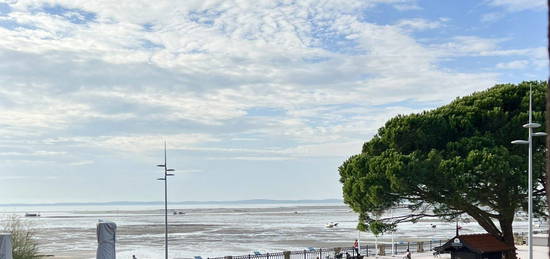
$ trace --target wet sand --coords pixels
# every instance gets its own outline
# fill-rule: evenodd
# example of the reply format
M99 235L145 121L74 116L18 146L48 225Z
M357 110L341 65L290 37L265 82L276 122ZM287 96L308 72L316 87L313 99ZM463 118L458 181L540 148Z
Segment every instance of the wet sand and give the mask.
M171 209L169 217L169 232L170 258L191 258L200 254L203 258L250 254L254 251L267 252L274 252L303 250L309 247L320 248L350 247L358 233L356 229L357 215L346 206L294 206L269 208L177 208ZM83 210L71 211L43 212L40 218L27 219L37 226L37 234L41 253L47 255L55 255L55 258L95 258L97 243L95 226L99 219L113 220L117 225L117 257L122 258L130 258L134 253L140 258L162 258L164 247L164 211L159 209L151 210L117 210L87 211ZM395 243L411 241L434 241L434 246L438 244L438 240L454 236L454 223L431 220L421 221L416 224L404 224L399 226L395 236ZM463 224L463 233L480 233L481 228L472 222ZM374 243L374 236L364 232L361 236L362 245L368 244L372 247ZM332 221L339 222L338 227L327 229L324 224ZM379 243L391 241L390 235L378 238ZM172 211L179 211L185 214L172 215ZM431 229L431 224L437 224L437 229Z

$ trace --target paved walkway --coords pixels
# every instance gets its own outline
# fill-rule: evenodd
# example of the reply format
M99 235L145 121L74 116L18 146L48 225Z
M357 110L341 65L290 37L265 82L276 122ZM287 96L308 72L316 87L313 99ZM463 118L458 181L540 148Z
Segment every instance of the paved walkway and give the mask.
M540 259L549 258L548 253L550 249L546 246L533 246L533 258ZM450 254L443 254L438 257L434 257L430 251L425 253L412 253L412 259L446 259L450 258ZM528 246L522 245L524 246L517 246L518 250L518 259L528 259ZM403 258L403 254L392 256L379 256L374 258L386 259L399 259ZM374 257L364 257L367 258L372 258Z

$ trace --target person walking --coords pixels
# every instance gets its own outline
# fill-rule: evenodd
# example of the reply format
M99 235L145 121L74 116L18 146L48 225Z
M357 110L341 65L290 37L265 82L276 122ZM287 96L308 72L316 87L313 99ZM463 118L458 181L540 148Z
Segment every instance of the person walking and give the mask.
M353 245L353 248L357 256L358 256L360 255L359 250L359 244L357 239L356 239Z

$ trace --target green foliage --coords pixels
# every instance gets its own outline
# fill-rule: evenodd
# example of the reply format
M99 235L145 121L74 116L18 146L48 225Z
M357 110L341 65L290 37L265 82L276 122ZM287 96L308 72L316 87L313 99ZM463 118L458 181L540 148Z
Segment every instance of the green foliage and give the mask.
M35 237L35 233L32 226L27 222L25 222L20 218L16 216L13 216L6 219L3 225L3 232L11 233L12 249L12 255L14 259L28 259L39 258L38 253L38 248L37 243Z
M389 120L370 141L364 143L362 153L352 156L339 167L340 181L343 185L344 200L359 216L360 225L376 234L391 230L397 223L417 220L424 217L436 217L451 219L465 213L474 218L487 231L507 239L515 212L527 209L527 145L510 145L511 140L527 139L528 131L521 126L528 122L529 86L533 86L533 121L544 124L546 82L524 82L518 85L504 84L455 100L449 104L433 110L411 115L399 115ZM535 184L535 214L544 215L544 153L546 149L544 140L534 138L534 164L533 177ZM411 215L379 219L375 214L405 202L412 210Z

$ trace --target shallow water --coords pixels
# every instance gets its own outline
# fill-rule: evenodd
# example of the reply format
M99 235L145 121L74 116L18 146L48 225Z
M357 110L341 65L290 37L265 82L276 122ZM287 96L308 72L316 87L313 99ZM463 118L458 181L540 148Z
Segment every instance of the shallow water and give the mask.
M286 250L302 250L308 247L327 248L344 246L349 247L359 235L355 228L358 216L345 205L337 204L306 205L270 204L266 205L197 205L190 206L175 205L170 208L169 220L169 239L170 257L191 257L199 255L203 257L213 257L248 254L254 251L267 252L278 252ZM41 253L74 258L95 258L95 251L97 244L95 228L99 219L112 221L117 224L117 257L122 258L131 258L132 253L141 258L164 258L164 210L156 206L110 206L54 207L32 208L32 212L41 212L41 218L22 218L36 227ZM455 223L436 220L423 220L415 224L405 223L400 225L394 234L395 242L449 239L455 235ZM469 223L461 222L461 233L478 233L485 232L473 221ZM11 214L22 215L30 208L18 208L0 207L0 216L4 217ZM514 223L514 232L525 232L527 228L526 221L521 219ZM363 244L374 244L374 236L368 233L361 233L360 239ZM390 234L378 237L378 242L389 242L391 238ZM396 215L407 213L407 209L397 209L392 212ZM326 228L325 223L338 222L338 227ZM174 210L186 213L182 215L171 215Z

